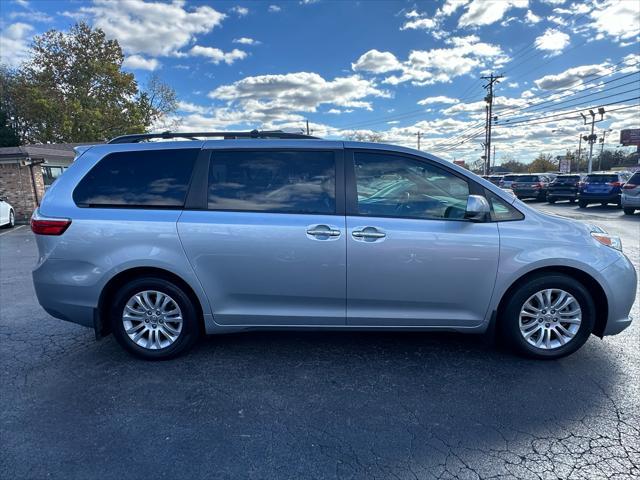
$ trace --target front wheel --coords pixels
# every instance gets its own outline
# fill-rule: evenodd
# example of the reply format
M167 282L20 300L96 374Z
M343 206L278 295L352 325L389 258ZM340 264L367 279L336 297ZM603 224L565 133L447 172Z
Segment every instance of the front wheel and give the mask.
M540 359L556 359L573 353L585 343L592 331L595 323L595 308L591 296L582 284L570 277L562 274L543 274L531 278L511 295L502 313L499 323L502 335L507 344L521 354Z
M578 203L579 208L586 208L587 206L587 202L582 200L579 200Z
M111 313L112 330L118 342L131 353L145 359L156 360L172 358L188 350L199 337L200 331L198 311L190 298L180 287L169 281L162 278L146 277L133 280L124 285L115 296Z
M553 204L556 202L555 198L549 198L547 199L548 203Z

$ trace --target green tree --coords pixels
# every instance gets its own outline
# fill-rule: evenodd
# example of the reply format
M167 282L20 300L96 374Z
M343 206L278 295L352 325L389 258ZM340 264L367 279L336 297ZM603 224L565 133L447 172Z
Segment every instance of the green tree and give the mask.
M7 147L18 146L20 145L20 141L18 133L14 127L10 122L10 120L7 115L4 111L0 109L0 147Z
M149 91L140 91L133 74L122 71L123 53L117 41L107 39L103 31L81 22L75 25L67 32L52 30L34 38L31 59L15 71L3 70L1 83L6 87L8 113L15 118L17 129L22 141L26 143L102 141L121 134L144 132L162 117L176 109L175 91L152 76Z
M527 165L519 161L515 160L512 159L501 163L501 166L506 169L510 172L517 173L522 173L527 171Z
M553 160L552 155L548 154L540 154L534 161L530 163L527 169L529 173L544 172L553 172L558 170L558 162Z

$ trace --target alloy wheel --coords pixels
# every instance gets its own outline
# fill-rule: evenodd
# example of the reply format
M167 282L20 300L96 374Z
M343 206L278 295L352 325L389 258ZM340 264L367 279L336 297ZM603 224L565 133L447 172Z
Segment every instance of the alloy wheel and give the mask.
M181 310L177 302L170 296L165 293L153 290L146 290L135 294L127 301L122 314L122 320L125 332L132 341L142 348L157 350L169 347L178 339L182 331L183 319Z
M577 333L582 322L582 311L579 303L571 294L561 289L552 288L539 291L527 299L522 306L519 317L519 326L521 335L531 345L537 348L545 350L557 349L571 342Z

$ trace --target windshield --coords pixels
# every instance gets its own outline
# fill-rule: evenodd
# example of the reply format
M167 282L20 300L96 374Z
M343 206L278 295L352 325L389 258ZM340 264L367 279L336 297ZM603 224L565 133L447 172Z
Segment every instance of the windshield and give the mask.
M503 177L504 182L505 181L513 181L517 180L519 176L517 175L507 175Z
M516 179L517 182L538 182L539 180L539 176L535 175L524 175Z

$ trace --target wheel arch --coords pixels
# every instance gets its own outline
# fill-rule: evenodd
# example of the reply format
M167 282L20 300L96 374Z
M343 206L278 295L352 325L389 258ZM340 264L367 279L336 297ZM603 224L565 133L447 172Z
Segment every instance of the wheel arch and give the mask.
M588 273L575 267L563 266L546 266L529 271L524 274L514 281L506 290L503 294L496 310L496 318L499 323L506 306L507 301L515 291L532 277L542 274L561 273L573 278L578 281L588 290L592 297L595 307L595 325L592 333L602 338L608 319L608 302L606 294L599 282Z
M194 289L182 278L176 274L165 269L156 267L134 267L122 271L115 275L106 283L101 292L98 303L94 325L97 337L102 337L111 333L111 326L108 320L108 310L111 305L111 300L117 291L119 287L136 278L149 277L162 278L175 284L183 290L193 303L198 313L198 319L202 334L205 332L204 317L203 307Z

